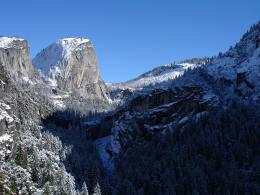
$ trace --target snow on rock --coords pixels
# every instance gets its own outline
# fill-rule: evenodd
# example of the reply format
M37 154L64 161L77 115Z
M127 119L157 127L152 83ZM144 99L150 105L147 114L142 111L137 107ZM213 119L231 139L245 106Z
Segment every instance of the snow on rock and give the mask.
M6 112L6 111L0 108L0 121L5 119L9 125L11 123L15 120Z
M70 97L70 95L68 94L62 94L60 95L51 95L50 98L51 99L54 106L59 109L64 109L66 108L65 101L66 99Z
M11 154L11 150L13 141L13 139L12 135L8 134L9 133L5 133L1 135L0 136L0 162L4 161L2 160L4 159Z
M0 64L2 64L5 69L17 83L20 83L24 81L23 77L24 78L29 78L26 80L32 79L34 80L36 76L35 71L32 65L30 55L29 46L28 42L24 39L19 38L15 37L0 37Z
M99 70L97 62L95 50L90 40L82 38L64 38L66 39L61 39L50 45L39 53L36 56L33 60L33 64L39 71L42 77L46 82L48 84L53 87L56 87L62 90L75 92L83 96L93 96L96 98L104 98L105 94L105 87L103 82L100 76Z
M34 82L28 77L24 76L23 78L22 76L22 80L26 83L33 85L37 83L35 82Z
M0 48L6 48L4 49L9 48L11 48L17 45L15 44L20 41L24 41L25 40L17 37L8 37L0 36Z
M0 136L0 143L3 142L8 141L8 140L12 141L12 137L8 134L4 134Z
M34 66L39 69L41 73L42 73L46 76L49 76L50 82L54 82L56 84L57 83L51 80L55 80L55 78L56 74L60 74L61 72L61 68L63 64L63 60L69 58L72 53L76 50L78 50L82 49L82 44L88 43L89 41L88 39L78 38L64 38L66 39L61 39L47 47L47 48L42 50L36 57L33 61Z
M61 100L53 100L53 102L54 106L58 108L63 109L66 107L63 101Z
M4 108L6 110L10 110L12 108L10 106L4 103L0 102L0 107Z

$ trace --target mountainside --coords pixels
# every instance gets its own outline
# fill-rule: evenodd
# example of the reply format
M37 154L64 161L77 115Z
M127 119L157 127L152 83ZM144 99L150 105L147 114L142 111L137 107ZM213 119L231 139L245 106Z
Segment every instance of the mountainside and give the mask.
M69 91L77 92L82 96L92 96L96 98L102 98L106 96L105 86L99 74L99 69L97 63L96 56L94 48L92 44L88 39L78 38L64 38L66 39L61 39L42 50L33 60L33 65L42 73L43 77L51 86L56 87L62 90Z
M164 128L168 129L172 129L182 115L187 121L201 112L204 113L205 103L210 104L210 107L217 106L221 103L224 107L233 99L240 98L248 101L259 102L260 98L260 84L259 80L260 76L260 22L251 28L236 45L225 53L210 59L204 59L197 61L197 64L188 63L188 62L176 65L167 65L156 68L142 75L135 79L122 84L123 89L135 89L139 87L143 87L143 89L136 92L128 101L123 109L118 112L113 118L114 122L111 128L111 145L114 145L114 139L117 139L118 145L114 153L119 153L118 148L122 148L119 143L127 139L131 141L130 135L125 131L130 131L138 129L142 131L152 128L154 124L158 132L163 131ZM131 127L135 122L128 124L129 120L133 118L132 114L137 118L147 117L139 125ZM195 110L183 109L182 106L175 98L180 99L180 102L185 102L185 106L192 104L191 108ZM192 90L200 88L202 95L193 99L194 95L198 95L197 91L193 94ZM154 109L159 111L159 116L149 108L151 103ZM170 108L171 119L169 119L162 113L167 113ZM196 111L195 106L200 101L200 112ZM157 121L150 127L145 122L149 123L155 119ZM116 120L122 120L126 114L127 116L124 120L128 125L122 123ZM141 108L132 110L132 108L137 106ZM119 138L114 138L117 134L121 134ZM175 109L177 113L171 110L171 106ZM153 84L150 88L146 86ZM166 92L159 92L156 90L164 91ZM146 127L137 127L140 125ZM144 136L148 133L142 133ZM150 114L151 110L153 114ZM163 121L161 126L161 120Z
M260 76L260 24L258 23L251 28L242 38L235 46L225 53L220 55L216 58L212 59L211 63L207 67L209 74L215 78L223 80L227 84L225 85L234 86L235 93L246 98L252 98L259 101L260 84L259 80Z
M100 77L94 47L88 39L72 38L61 39L41 51L31 63L28 44L25 40L12 37L0 37L0 194L30 194L37 195L56 194L60 195L113 194L136 194L141 195L162 194L260 194L259 166L260 152L259 148L260 138L259 128L260 104L260 22L251 28L236 45L226 52L212 58L194 59L158 67L132 80L123 83L106 85ZM41 72L39 77L32 64ZM109 91L110 97L106 96Z
M158 84L146 87L131 94L126 103L112 115L104 118L99 124L88 124L86 130L89 138L94 139L104 165L108 169L119 173L121 179L126 179L127 184L124 193L131 194L127 190L137 190L141 184L146 194L170 194L181 194L186 193L184 189L184 181L177 180L178 175L190 170L182 166L198 166L199 161L195 155L191 164L182 158L187 151L179 151L183 140L189 140L183 134L192 134L198 139L205 139L204 147L208 144L215 144L225 148L229 155L239 155L244 156L249 151L255 154L250 157L251 162L249 166L251 171L248 175L244 174L247 169L247 163L239 158L231 158L232 163L238 162L243 163L239 167L228 165L228 159L222 159L224 165L219 170L225 179L230 178L224 174L226 168L230 166L230 173L235 175L238 170L242 171L236 176L242 179L238 182L231 179L228 187L217 179L221 191L226 193L227 187L230 192L244 192L248 191L256 193L258 185L255 178L257 160L260 154L256 147L260 140L256 119L250 114L259 115L259 72L260 62L259 47L260 23L252 27L250 31L246 33L238 44L225 53L210 59L205 64L183 73L185 66L180 68L182 72L181 76L176 79L175 75L181 72L171 66L163 66L144 74L132 81L126 82L125 89L138 86L140 80L140 86L144 86L144 79L149 83L158 82ZM211 193L217 190L209 183L216 178L200 167L197 173L189 173L190 185L202 185L203 189L194 188L202 193ZM227 136L234 141L235 145L232 150L222 145L211 136L217 136L227 142L222 128L245 136L246 141L242 143L240 139L231 134ZM209 169L216 166L215 161L220 153L226 155L217 149L211 149L212 157L208 159L206 148L196 148L197 152L205 162L210 164ZM181 162L171 161L163 153L170 153L172 147L181 156L177 158ZM168 165L167 163L176 162L180 169L168 175L167 168L175 166ZM165 84L164 80L154 80L158 76L165 76L169 73L174 76ZM179 145L168 142L164 147L166 137L172 134L179 137L172 137ZM201 131L206 131L203 126L205 122L213 132L209 132L205 135ZM202 178L197 180L196 174L211 178L209 182ZM252 181L246 188L241 182L248 179ZM191 149L195 147L190 139L186 144ZM216 125L213 121L214 113L218 113ZM244 145L244 149L237 153L238 145ZM239 117L244 121L243 125L234 118ZM168 176L160 175L156 170L159 170ZM255 109L249 108L249 104L255 105ZM230 112L232 116L226 116L224 112ZM158 183L157 176L164 181ZM169 149L163 152L161 148L165 147ZM153 148L153 151L147 151L147 148ZM250 133L247 126L252 126ZM194 135L196 131L203 134ZM127 171L129 166L132 171ZM192 126L195 132L191 132ZM141 161L135 160L135 156ZM175 183L180 181L177 187ZM167 187L163 185L168 182ZM156 157L151 154L156 153ZM215 174L214 169L211 174ZM140 163L144 166L139 167ZM169 182L167 177L171 178Z
M154 88L168 88L172 81L173 80L179 77L180 77L186 72L193 69L204 65L208 62L208 58L193 58L195 59L188 60L178 63L169 64L157 67L141 75L134 79L121 83L110 84L109 82L107 85L109 93L110 91L110 97L115 101L119 101L117 102L123 101L129 97L134 93L138 91L150 90Z

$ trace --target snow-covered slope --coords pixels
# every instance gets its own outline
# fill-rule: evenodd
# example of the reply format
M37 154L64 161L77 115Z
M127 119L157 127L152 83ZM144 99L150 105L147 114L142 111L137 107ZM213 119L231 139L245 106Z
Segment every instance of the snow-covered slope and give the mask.
M242 38L235 46L225 53L215 58L211 62L207 67L208 73L216 79L221 79L228 83L233 84L236 88L236 92L240 95L246 97L253 95L254 97L259 99L260 87L260 22L251 28Z
M185 71L190 70L191 70L202 65L206 65L207 59L199 59L201 60L193 61L192 60L174 64L169 64L157 67L141 75L136 78L123 83L115 84L110 84L111 88L115 88L130 89L134 90L137 89L141 89L145 87L152 86L156 84L166 82L170 80L172 80L183 75Z
M208 58L192 58L194 59L187 60L179 63L169 64L157 67L141 75L134 79L121 83L107 83L108 88L110 92L111 99L118 103L122 102L132 95L137 93L139 91L151 90L155 88L168 88L172 81L177 78L182 76L185 72L204 65L208 62Z
M174 79L182 75L183 75L186 70L195 68L195 67L199 66L199 64L185 63L182 63L178 64L169 64L162 66L156 68L148 72L141 75L135 79L125 82L127 83L122 84L131 88L141 88L146 86L151 85L169 80Z

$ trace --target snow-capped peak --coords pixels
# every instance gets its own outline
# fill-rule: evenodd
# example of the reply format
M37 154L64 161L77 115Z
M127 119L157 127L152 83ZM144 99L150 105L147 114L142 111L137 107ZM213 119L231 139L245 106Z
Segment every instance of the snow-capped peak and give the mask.
M17 42L23 41L25 40L17 37L12 37L0 36L0 48L6 48L4 49L9 48L10 48L15 46Z
M56 87L67 92L75 92L88 97L92 96L96 98L102 98L106 96L103 89L103 82L101 82L98 65L97 63L95 50L90 40L82 38L65 38L57 40L57 41L41 51L33 60L33 64L40 72L44 81L52 87Z
M39 53L36 56L33 60L33 65L41 72L43 77L53 86L57 85L55 77L59 74L61 74L63 61L71 57L70 56L74 53L73 52L84 49L88 47L92 47L91 41L89 39L79 38L64 38L58 40L54 43L50 45Z

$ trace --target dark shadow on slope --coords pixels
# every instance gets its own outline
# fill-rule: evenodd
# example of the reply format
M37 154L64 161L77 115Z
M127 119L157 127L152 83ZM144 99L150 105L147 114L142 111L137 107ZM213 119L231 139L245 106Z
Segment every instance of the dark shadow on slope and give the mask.
M71 152L67 155L65 161L63 162L68 173L74 176L77 189L80 189L84 182L87 184L89 192L92 192L97 184L98 182L102 189L102 182L106 177L106 173L103 167L96 149L94 144L94 140L100 137L103 137L110 133L109 130L111 129L107 126L104 126L103 131L96 124L105 117L107 117L107 113L98 113L94 115L86 117L81 117L73 111L67 110L64 111L58 111L45 118L42 119L43 131L48 132L59 138L63 145L63 149L66 145L71 148ZM91 130L91 133L88 133L88 130Z

